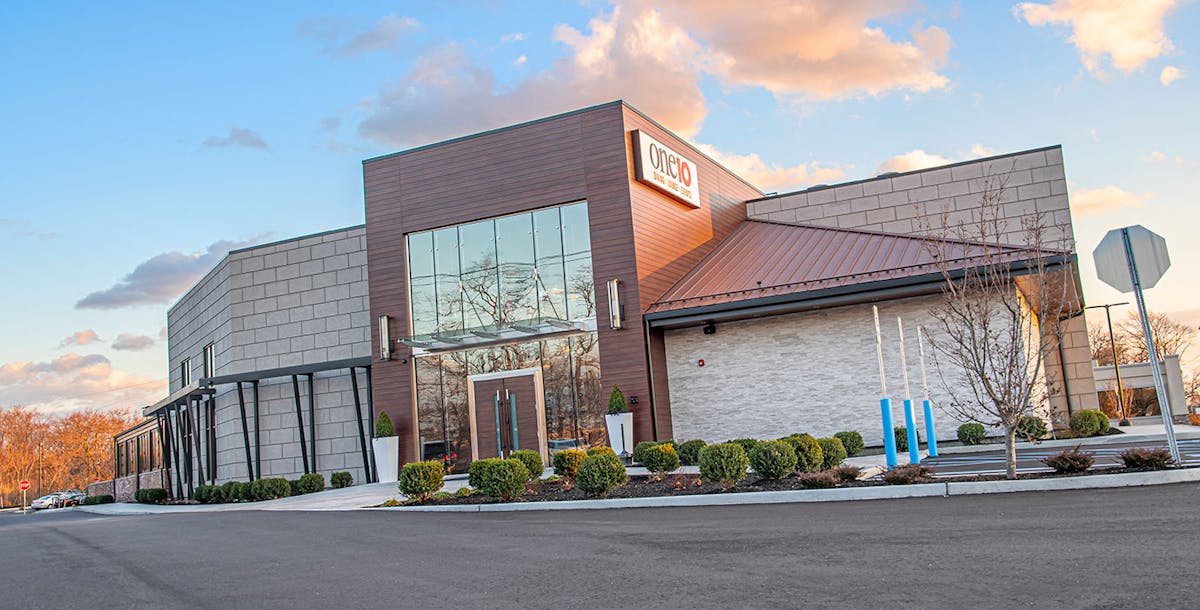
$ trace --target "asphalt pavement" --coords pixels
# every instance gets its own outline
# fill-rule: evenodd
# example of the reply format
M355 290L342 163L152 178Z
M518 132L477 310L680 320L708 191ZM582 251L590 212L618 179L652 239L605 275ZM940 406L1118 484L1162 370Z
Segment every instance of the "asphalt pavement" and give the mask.
M111 517L73 511L31 516L0 514L0 598L2 607L289 608L331 607L550 608L678 607L682 608L903 607L1195 607L1200 585L1192 570L1200 558L1195 531L1199 484L1154 487L840 503L522 513L284 512L257 511Z

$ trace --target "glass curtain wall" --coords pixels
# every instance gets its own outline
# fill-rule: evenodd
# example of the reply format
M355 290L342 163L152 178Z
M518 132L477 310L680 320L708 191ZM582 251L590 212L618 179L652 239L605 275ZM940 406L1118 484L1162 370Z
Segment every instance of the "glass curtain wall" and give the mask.
M412 332L413 336L454 336L541 319L582 320L595 318L595 307L587 203L582 202L408 235ZM604 411L601 400L598 340L595 333L583 333L565 337L530 338L524 342L436 353L415 358L418 415L423 459L438 459L452 454L456 473L464 471L471 455L468 391L468 375L538 367L542 369L549 450L604 443Z

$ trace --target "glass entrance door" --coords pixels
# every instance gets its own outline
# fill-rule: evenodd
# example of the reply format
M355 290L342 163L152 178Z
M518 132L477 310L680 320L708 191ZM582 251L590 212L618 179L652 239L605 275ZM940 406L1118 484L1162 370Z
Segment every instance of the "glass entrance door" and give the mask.
M472 458L509 457L513 451L524 449L536 450L545 459L547 455L543 393L540 381L540 371L525 370L472 376L470 380L471 388L471 419L473 438Z

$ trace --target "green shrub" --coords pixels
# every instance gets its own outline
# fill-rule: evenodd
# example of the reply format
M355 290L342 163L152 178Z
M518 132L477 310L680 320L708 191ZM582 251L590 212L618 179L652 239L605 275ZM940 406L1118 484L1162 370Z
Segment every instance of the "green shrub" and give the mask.
M982 424L971 422L973 423L965 423L959 426L957 430L957 436L960 442L965 445L977 445L982 444L986 434L986 429Z
M658 443L654 441L644 441L636 444L632 454L632 463L643 463L644 457L647 450L658 445Z
M346 471L339 471L331 474L330 482L332 488L337 489L345 488L353 485L353 479L351 474Z
M803 487L812 489L831 488L837 487L839 480L837 476L829 471L820 471L822 472L803 473L797 476L798 480Z
M580 464L576 482L582 490L590 494L603 497L613 489L626 483L628 478L624 464L615 455L602 453L589 456Z
M847 457L847 452L841 440L836 438L819 438L817 441L822 451L822 470L829 470L841 464Z
M193 500L201 503L205 503L209 494L209 485L203 484L195 488L192 495Z
M776 440L757 443L749 455L749 463L759 477L766 479L777 479L785 477L796 470L797 459L795 451L789 442Z
M264 478L254 482L254 491L256 500L269 500L290 497L292 488L291 484L286 478Z
M681 461L684 465L694 465L698 464L699 454L702 449L708 444L705 441L697 439L687 441L681 444L678 449L678 453Z
M932 475L933 471L925 467L918 464L904 464L891 469L887 471L883 474L883 479L887 484L896 485L910 484L923 482L929 479Z
M256 485L257 481L252 481L250 482L246 482L235 488L238 500L243 501L251 502L256 500Z
M653 446L645 451L643 457L643 464L650 472L654 473L655 478L660 478L665 474L679 468L680 464L680 460L677 452L671 443L663 443Z
M80 504L83 505L93 505L113 503L114 501L114 496L107 494L101 494L103 495L91 496L86 497Z
M398 478L398 485L399 491L417 502L426 502L432 494L442 489L445 469L440 460L428 460L424 461L406 463L402 468Z
M162 488L143 488L135 492L135 501L140 503L155 504L164 501L168 498L168 492Z
M751 438L740 438L727 441L725 442L736 444L741 447L748 457L753 449L761 441Z
M815 472L821 469L824 460L822 450L816 439L809 434L794 434L781 440L791 444L797 458L797 470L801 472Z
M839 480L846 482L856 480L861 473L861 468L856 466L843 464L835 468L831 471Z
M1122 451L1119 455L1125 466L1129 468L1133 468L1153 470L1159 470L1167 468L1173 459L1167 450L1154 448L1131 448Z
M833 436L841 441L848 457L852 457L858 454L866 447L862 435L856 431L842 431L834 434Z
M502 498L506 500L510 500L524 492L526 484L529 480L529 471L520 460L513 459L488 458L472 462L468 472L468 481L471 486L476 488L489 497Z
M699 463L701 478L704 482L717 482L726 488L734 485L746 477L749 461L744 450L740 445L733 443L720 443L705 447L700 454Z
M906 427L900 426L894 428L894 432L897 451L908 451L908 443ZM917 439L918 447L919 449L920 437L920 433L918 429L917 434Z
M300 479L289 479L288 482L291 496L296 496L301 495L300 488Z
M193 499L201 503L208 504L218 504L224 502L224 494L221 486L207 484L198 486L193 494Z
M1043 419L1037 416L1031 415L1020 417L1016 429L1017 436L1027 441L1032 441L1039 440L1045 437L1048 433L1047 425Z
M237 500L236 488L242 484L236 481L228 481L221 486L221 491L224 502L233 502Z
M552 465L557 476L573 479L577 476L580 464L587 457L587 453L578 449L568 449L556 452L552 458Z
M1052 468L1057 472L1071 474L1083 472L1090 468L1094 462L1093 458L1090 454L1080 451L1078 445L1073 448L1062 451L1054 455L1041 460L1043 463Z
M611 393L610 394L608 406L608 414L612 415L624 413L628 411L626 400L624 395L618 387L615 384Z
M1105 434L1109 429L1109 421L1106 415L1102 411L1094 410L1083 410L1072 415L1069 421L1069 425L1072 431L1079 437L1087 437Z
M611 447L607 446L596 446L588 449L586 453L589 456L600 454L607 454L611 455L616 456L615 452Z
M377 419L375 429L375 437L388 437L395 436L393 424L390 418L386 412L381 412Z
M306 494L319 492L324 490L326 485L324 476L319 473L310 473L301 476L298 481L297 490L300 494Z
M529 481L539 480L544 471L544 464L540 453L532 450L525 449L512 452L509 458L520 460L524 465L529 473Z

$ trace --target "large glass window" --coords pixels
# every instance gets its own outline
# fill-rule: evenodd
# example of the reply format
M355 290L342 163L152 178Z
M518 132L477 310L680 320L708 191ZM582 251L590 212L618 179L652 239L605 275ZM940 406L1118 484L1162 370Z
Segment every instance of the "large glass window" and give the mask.
M407 239L409 266L410 307L413 335L423 335L502 326L539 318L577 320L595 317L587 202L571 204L409 235Z

